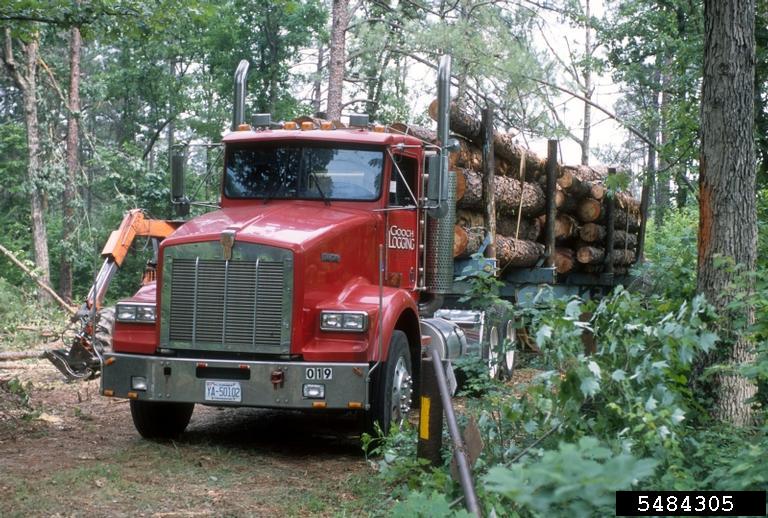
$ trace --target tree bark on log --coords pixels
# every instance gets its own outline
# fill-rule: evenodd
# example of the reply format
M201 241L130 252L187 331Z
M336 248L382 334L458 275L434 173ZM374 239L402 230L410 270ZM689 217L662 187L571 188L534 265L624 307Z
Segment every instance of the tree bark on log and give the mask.
M580 228L579 233L580 239L586 243L599 243L604 242L607 233L605 226L592 223L587 223ZM637 244L637 234L617 229L614 232L614 247L623 247L634 248Z
M32 358L40 358L44 352L40 350L24 350L22 351L8 351L0 352L0 361L13 361Z
M413 125L397 122L390 125L389 128L395 132L413 136L423 141L435 144L437 140L437 135L435 131L422 126Z
M502 217L497 220L497 232L502 235L513 237L517 236L518 239L537 241L541 233L542 226L538 218L529 219L524 217L520 221L520 229L517 228L517 217Z
M576 256L579 263L596 265L602 263L605 257L605 249L591 246L582 246L576 251ZM612 259L614 264L624 266L632 264L635 258L635 253L631 250L616 249L612 251Z
M521 240L499 235L496 236L496 252L499 265L502 268L509 266L514 267L533 267L544 253L545 249L544 245L531 241Z
M641 222L641 217L639 213L635 214L631 214L621 210L615 210L615 221L614 228L635 233L639 230Z
M533 181L543 173L546 160L526 149L514 142L514 136L509 134L495 134L494 138L493 147L495 155L499 158L510 163L511 167L507 172L513 175L518 174L521 159L525 154L525 162L526 180ZM482 129L481 120L458 103L452 102L450 108L449 125L452 131L461 135L478 145L482 143ZM437 100L433 100L428 109L431 118L437 121Z
M567 166L576 177L585 182L589 182L591 183L598 182L602 183L607 176L607 168L600 166L574 165L576 166Z
M537 184L524 182L522 189L519 180L508 177L496 177L494 183L494 194L498 213L504 215L517 213L520 208L524 216L534 216L539 214L544 210L545 197L543 192ZM483 210L482 187L482 175L473 171L463 170L466 186L464 195L457 205L461 208Z

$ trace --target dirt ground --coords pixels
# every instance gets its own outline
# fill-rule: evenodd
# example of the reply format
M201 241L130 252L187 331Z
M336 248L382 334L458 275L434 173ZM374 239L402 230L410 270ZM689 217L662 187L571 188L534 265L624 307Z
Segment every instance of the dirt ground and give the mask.
M356 516L370 514L369 502L383 502L388 497L378 485L360 447L358 424L352 417L242 409L225 409L197 406L188 429L179 441L160 443L143 440L133 428L127 401L100 397L98 380L68 385L48 362L34 360L16 364L13 370L0 369L0 380L18 379L25 387L28 382L29 406L23 415L6 411L13 396L0 391L7 404L0 407L0 516L143 516L166 517L229 516Z

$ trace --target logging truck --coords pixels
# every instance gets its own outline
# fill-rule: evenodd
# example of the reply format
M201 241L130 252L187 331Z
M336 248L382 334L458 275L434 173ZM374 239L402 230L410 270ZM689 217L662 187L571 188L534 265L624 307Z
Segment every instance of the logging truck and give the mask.
M446 55L438 68L437 138L432 143L405 131L370 124L366 115L351 115L348 127L312 119L275 123L267 113L245 118L247 61L241 62L235 75L235 98L232 130L223 139L224 161L219 208L186 221L150 220L140 211L131 211L103 249L104 263L77 317L83 325L69 350L50 351L49 358L70 380L101 376L101 393L107 397L128 398L135 428L146 438L172 437L184 432L195 404L323 411L343 410L356 412L385 430L404 421L417 391L423 347L432 346L446 362L470 353L492 358L502 342L515 340L515 322L511 315L494 315L462 307L458 300L467 287L454 279L482 270L493 271L496 261L475 255L455 261L456 175L450 172L449 155L461 146L449 138L450 98L450 60ZM155 254L135 295L116 303L111 340L99 340L97 315L108 286L137 235L153 239ZM554 256L554 232L550 244L542 245L542 261L503 272L503 296L522 304L542 284L558 285ZM189 212L189 202L184 193L184 156L177 153L172 159L172 200L181 215ZM592 276L559 286L577 292L607 288L615 282L604 274ZM545 225L554 225L555 187L548 189ZM514 359L511 351L492 363L511 369Z

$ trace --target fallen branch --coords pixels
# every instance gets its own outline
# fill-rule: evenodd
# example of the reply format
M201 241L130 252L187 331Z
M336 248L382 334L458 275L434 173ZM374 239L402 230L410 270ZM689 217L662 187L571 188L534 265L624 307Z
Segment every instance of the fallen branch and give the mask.
M0 352L0 361L13 361L32 358L41 358L44 351L40 350L24 350L22 351L10 351Z
M37 283L39 287L45 291L64 309L74 316L77 312L77 309L68 304L49 286L38 278L32 270L31 270L18 259L14 254L0 244L0 251L5 255L16 265Z

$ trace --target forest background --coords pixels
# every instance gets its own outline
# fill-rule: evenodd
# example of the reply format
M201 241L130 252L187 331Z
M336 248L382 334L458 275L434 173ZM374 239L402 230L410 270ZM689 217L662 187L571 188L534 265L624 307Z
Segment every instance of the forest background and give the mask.
M727 289L738 295L712 308L697 292L697 234L706 22L705 3L692 0L604 0L598 10L593 0L403 1L124 0L12 0L0 6L3 72L0 77L0 244L34 266L40 278L67 300L81 300L98 266L100 248L128 208L140 207L157 217L170 217L168 155L173 144L194 144L189 160L200 181L200 196L216 202L216 167L220 160L216 145L230 122L234 69L240 58L251 61L249 113L270 112L276 120L320 112L332 118L356 112L369 113L375 121L429 123L427 115L413 108L433 87L433 77L413 78L412 72L433 69L441 53L453 55L456 99L474 109L494 105L501 130L518 133L520 140L559 137L580 147L582 164L599 161L628 172L628 184L651 186L653 220L646 265L639 271L649 286L640 294L621 291L598 305L577 300L529 315L544 353L536 367L548 374L533 381L525 398L515 400L489 379L476 389L497 395L477 403L476 416L490 445L478 468L485 508L514 506L522 513L579 512L585 504L604 510L606 493L639 480L667 488L690 488L703 478L706 487L751 488L767 482L768 472L755 464L768 451L760 393L751 400L753 407L736 430L720 422L714 401L692 381L703 377L694 360L719 344L744 338L756 347L751 363L737 372L759 386L767 377L763 323L750 317L766 306L763 255L756 249L757 268L722 259L717 268L729 269ZM757 214L765 214L768 176L768 1L758 0L747 10L754 25L752 115L755 188L734 194L734 200L757 200ZM370 450L395 451L392 483L401 487L407 479L405 505L443 505L457 490L438 470L427 476L396 459L411 459L398 436L373 442ZM49 303L11 262L0 262L0 309L6 333ZM587 324L608 347L591 358L578 353L582 330L577 317L587 308L596 316ZM112 287L113 298L132 292L146 256L138 253ZM606 117L625 129L607 146L594 146L593 127ZM569 472L574 490L526 497L523 487L556 487L555 475ZM604 107L594 96L597 80L608 76L616 87L616 102ZM581 103L579 122L564 116L564 101ZM565 39L547 32L547 19L568 28ZM492 296L493 282L480 285L478 297ZM586 504L585 486L596 491L592 504ZM757 218L758 230L764 232L764 218Z

